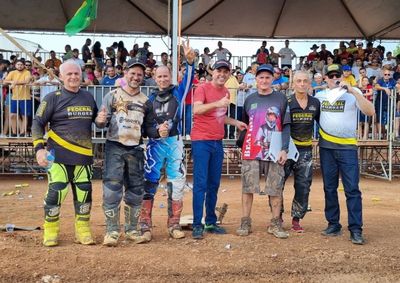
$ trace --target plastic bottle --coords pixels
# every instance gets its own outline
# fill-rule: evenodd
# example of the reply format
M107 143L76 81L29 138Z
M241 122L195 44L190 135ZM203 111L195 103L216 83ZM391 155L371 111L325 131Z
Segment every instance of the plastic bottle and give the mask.
M55 158L55 154L54 149L51 149L51 150L47 152L47 158L46 156L48 164L46 168L48 169L46 170L49 170L54 162Z

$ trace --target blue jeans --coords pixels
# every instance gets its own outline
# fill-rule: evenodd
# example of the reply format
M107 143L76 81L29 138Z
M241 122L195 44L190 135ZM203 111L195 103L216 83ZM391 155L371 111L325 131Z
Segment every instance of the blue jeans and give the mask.
M347 150L320 148L320 155L321 169L323 177L325 200L325 216L329 224L338 227L336 228L341 228L340 219L340 211L337 192L339 180L339 172L341 176L346 198L346 202L348 213L348 229L353 232L362 232L362 228L363 224L362 219L362 201L361 192L359 189L359 170L357 150Z
M194 180L193 187L193 227L202 225L201 222L203 215L203 208L205 202L206 212L205 222L207 225L216 223L217 219L215 211L217 200L217 195L220 183L222 169L223 155L224 155L223 150L222 141L218 140L212 141L206 141L192 141L192 153L194 166L193 171L193 176Z
M290 175L293 171L294 179L294 186L295 192L291 210L291 216L301 219L304 217L307 211L310 189L312 182L312 175L313 171L312 164L312 151L307 149L308 150L299 150L299 157L297 162L290 159L286 161L285 166L285 182ZM283 211L283 205L282 208Z
M140 146L132 147L125 146L116 142L106 141L105 148L105 164L103 178L103 206L105 210L114 209L119 207L123 197L126 205L131 206L141 206L144 192L144 150ZM125 195L123 189L123 188L125 188Z

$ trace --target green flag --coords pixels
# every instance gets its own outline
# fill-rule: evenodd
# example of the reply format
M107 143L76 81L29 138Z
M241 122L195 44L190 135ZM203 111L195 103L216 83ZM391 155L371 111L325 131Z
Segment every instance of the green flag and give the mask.
M97 1L99 0L84 0L84 1L73 17L67 24L65 27L65 32L70 36L74 35L83 30L89 26L92 20L96 19L97 15Z

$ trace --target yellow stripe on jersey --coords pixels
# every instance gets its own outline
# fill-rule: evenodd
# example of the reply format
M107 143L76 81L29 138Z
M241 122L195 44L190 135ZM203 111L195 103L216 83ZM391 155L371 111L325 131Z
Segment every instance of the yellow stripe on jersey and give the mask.
M330 135L325 132L320 128L319 131L319 133L324 140L334 143L338 144L349 145L357 145L357 141L356 138L343 138L337 137Z
M295 145L304 146L311 146L312 144L312 140L303 141L299 141L295 139L293 139L293 141Z
M35 147L39 144L44 144L44 139L38 139L34 141L33 142L33 146Z
M92 149L87 148L75 145L65 140L56 134L54 131L50 130L48 133L48 137L55 141L57 144L65 148L66 149L82 155L90 156L94 156L93 155Z

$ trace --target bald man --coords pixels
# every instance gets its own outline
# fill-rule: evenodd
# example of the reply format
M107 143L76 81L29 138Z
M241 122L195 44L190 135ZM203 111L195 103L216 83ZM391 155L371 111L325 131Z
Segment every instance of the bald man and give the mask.
M48 94L41 103L37 111L32 127L33 142L36 153L36 158L39 165L45 167L49 167L47 159L49 151L54 152L55 158L54 162L48 170L49 183L44 202L44 208L45 216L43 246L57 246L60 226L59 216L61 205L67 194L70 182L73 194L75 213L75 232L76 242L86 245L94 244L89 225L92 197L92 187L91 183L93 158L91 134L92 125L98 112L97 106L92 94L79 88L82 80L82 72L80 66L72 60L68 60L60 66L60 77L64 84L62 89ZM44 144L45 127L50 123L47 142L47 148Z
M156 69L155 78L158 88L149 98L152 104L155 117L154 126L157 128L166 127L167 131L160 133L161 138L150 138L147 147L145 170L145 191L140 218L140 225L143 236L149 241L153 238L151 234L152 222L152 210L154 199L161 175L161 170L165 165L165 170L167 177L168 203L168 232L171 238L177 239L186 237L179 224L181 212L183 207L183 191L186 179L186 171L183 162L183 143L181 135L182 131L181 119L185 98L192 85L192 81L194 76L194 70L193 63L196 55L188 43L183 45L187 61L186 71L184 77L179 86L172 85L172 75L170 69L165 66L161 66Z

